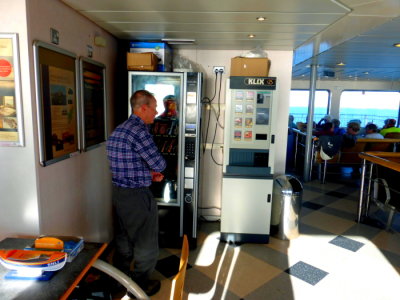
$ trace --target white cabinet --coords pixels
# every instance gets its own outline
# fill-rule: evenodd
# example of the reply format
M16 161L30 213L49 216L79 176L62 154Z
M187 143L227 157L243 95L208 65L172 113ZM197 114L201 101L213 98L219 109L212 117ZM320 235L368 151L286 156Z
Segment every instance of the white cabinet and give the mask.
M227 242L245 242L268 243L269 239L271 212L272 190L273 178L235 178L224 176L223 181L222 201L221 222L221 239Z

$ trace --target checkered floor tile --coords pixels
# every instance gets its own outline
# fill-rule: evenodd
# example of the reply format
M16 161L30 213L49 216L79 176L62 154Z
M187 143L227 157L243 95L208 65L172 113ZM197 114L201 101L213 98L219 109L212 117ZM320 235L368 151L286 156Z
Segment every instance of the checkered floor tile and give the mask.
M269 244L251 244L231 245L219 241L220 222L201 222L199 228L198 247L190 252L189 259L190 265L186 273L183 299L217 299L232 300L317 299L378 299L397 300L400 293L400 234L394 229L388 232L377 226L379 220L365 224L356 223L358 196L358 187L356 183L352 185L328 182L323 184L316 180L304 184L303 205L301 212L299 228L300 237L289 241L283 241L271 235ZM169 298L172 276L176 273L179 260L179 251L164 248L153 277L161 279L162 285L159 293L151 297L152 300L163 300Z

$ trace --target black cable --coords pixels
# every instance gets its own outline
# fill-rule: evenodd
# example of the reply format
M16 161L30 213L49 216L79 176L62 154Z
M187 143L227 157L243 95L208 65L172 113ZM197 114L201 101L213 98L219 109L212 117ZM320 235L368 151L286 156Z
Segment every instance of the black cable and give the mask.
M204 97L201 102L204 104L205 103L206 105L210 105L210 110L208 113L208 117L206 133L205 139L203 135L202 137L203 141L203 154L205 153L207 140L208 138L208 134L210 122L211 112L211 103L214 99L216 95L216 94L218 74L216 71L215 75L214 88L214 94L211 100L207 97Z
M201 103L211 103L214 99L216 95L217 78L218 73L216 72L215 71L215 75L214 90L214 94L212 98L212 99L207 98L209 97L203 97L203 100L202 98ZM208 100L208 102L205 102L205 100Z
M217 119L217 123L219 126L219 127L223 129L223 127L219 122L220 115L221 113L221 107L220 109L221 102L220 104L221 96L222 80L222 73L220 73L220 80L218 96L218 110Z
M220 73L220 82L218 96L218 111L217 118L215 126L214 134L211 147L211 152L210 150L211 157L214 163L219 166L223 166L223 164L222 163L218 163L215 159L213 153L213 149L216 136L216 134L218 127L219 120L220 114L220 98L222 82L222 73Z

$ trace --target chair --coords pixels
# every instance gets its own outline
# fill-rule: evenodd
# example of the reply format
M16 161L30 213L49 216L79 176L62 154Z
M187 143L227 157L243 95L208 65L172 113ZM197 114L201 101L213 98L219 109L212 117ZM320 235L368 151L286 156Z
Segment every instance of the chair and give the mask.
M387 133L384 137L385 139L387 138L396 139L400 139L400 132L389 132L391 133Z
M325 135L319 137L318 141L320 146L320 148L317 154L316 158L319 163L319 178L321 183L325 183L326 174L327 170L327 164L329 160L331 163L340 161L340 148L342 141L342 136L323 136ZM321 167L323 161L324 169L322 173ZM321 178L321 173L323 174Z
M391 198L391 192L387 182L384 178L377 178L372 181L374 181L373 188L372 199L378 207L380 209L388 213L388 216L386 225L385 230L387 230L388 231L391 227L393 221L393 217L396 212L396 208L392 205L390 204ZM384 196L381 195L384 194Z
M188 262L189 251L189 247L188 240L186 235L184 235L183 238L183 242L181 255L179 269L178 273L175 276L172 281L170 300L181 300L183 296L183 290L185 278L187 264Z
M384 137L384 139L400 139L400 132L389 132L391 133L387 133ZM393 143L393 150L391 151L396 152L398 152L399 151L398 146L399 143Z

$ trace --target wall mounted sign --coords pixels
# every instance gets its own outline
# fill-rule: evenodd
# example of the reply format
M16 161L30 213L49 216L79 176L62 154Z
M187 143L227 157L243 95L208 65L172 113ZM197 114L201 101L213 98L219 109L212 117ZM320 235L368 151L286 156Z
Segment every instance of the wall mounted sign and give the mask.
M18 38L17 34L0 34L0 146L23 146L23 131L21 97L20 76L18 42Z
M80 64L81 99L82 131L82 147L85 152L100 145L106 141L106 102L105 79L105 66L102 64L86 58L80 57Z
M77 74L77 59L75 54L43 42L35 41L34 48L37 106L39 137L40 159L41 165L46 166L53 163L70 157L79 152L80 146L78 131Z
M275 90L276 88L276 77L259 77L239 76L231 76L230 79L230 88L233 89L249 89L270 90Z

